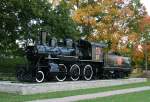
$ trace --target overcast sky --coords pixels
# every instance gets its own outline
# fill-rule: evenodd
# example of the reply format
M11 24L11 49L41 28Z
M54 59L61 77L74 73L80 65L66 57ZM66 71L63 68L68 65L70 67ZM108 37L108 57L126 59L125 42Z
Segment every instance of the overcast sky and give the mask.
M147 10L149 16L150 14L150 0L141 0L141 4L142 2L145 6Z

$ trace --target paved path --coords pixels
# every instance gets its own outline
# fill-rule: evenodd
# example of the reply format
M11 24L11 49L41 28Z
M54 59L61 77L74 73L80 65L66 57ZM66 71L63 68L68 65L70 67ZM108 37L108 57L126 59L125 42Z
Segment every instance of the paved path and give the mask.
M118 90L103 92L90 94L80 95L74 96L70 96L62 98L47 99L41 100L29 101L32 102L70 102L77 101L81 100L90 99L101 97L111 96L114 95L125 94L129 93L138 92L149 90L150 90L150 86L146 86L144 87L131 88L127 89Z

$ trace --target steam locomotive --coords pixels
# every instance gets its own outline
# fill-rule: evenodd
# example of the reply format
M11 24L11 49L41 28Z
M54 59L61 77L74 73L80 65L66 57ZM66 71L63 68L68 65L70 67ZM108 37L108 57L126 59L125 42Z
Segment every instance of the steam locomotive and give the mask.
M31 45L26 46L25 51L26 56L27 60L28 63L26 65L18 67L16 75L18 80L21 81L32 81L40 83L41 82L53 79L55 79L58 81L62 81L69 80L76 81L80 79L87 80L97 79L102 78L123 78L128 76L131 71L130 58L121 56L116 53L112 52L107 53L103 50L108 47L107 46L106 44L100 43L95 43L83 40L74 41L71 39L59 40L59 41L55 38L50 39L49 42L46 41L47 37L47 33L45 32L41 32L40 35L40 40L36 44L31 46Z

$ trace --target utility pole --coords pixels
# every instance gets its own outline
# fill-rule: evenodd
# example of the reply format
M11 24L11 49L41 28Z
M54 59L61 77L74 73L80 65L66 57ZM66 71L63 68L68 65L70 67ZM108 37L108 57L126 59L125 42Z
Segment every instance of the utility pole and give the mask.
M145 70L147 72L148 71L148 51L147 51L147 42L148 42L148 38L147 38L148 36L145 37ZM150 31L148 29L146 33L149 35L150 34ZM148 33L149 33L149 34Z
M146 73L148 68L147 68L147 65L148 65L147 59L149 59L147 58L149 56L147 55L147 40L145 41L145 70L146 70ZM147 39L147 38L146 38Z

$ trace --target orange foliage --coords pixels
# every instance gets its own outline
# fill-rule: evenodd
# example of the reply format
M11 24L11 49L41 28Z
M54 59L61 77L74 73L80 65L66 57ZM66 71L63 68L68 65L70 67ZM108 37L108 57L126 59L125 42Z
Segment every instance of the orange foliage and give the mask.
M102 8L97 5L88 5L85 7L77 10L72 17L74 21L75 20L78 24L91 25L92 26L96 24L96 18L95 20L94 15L98 13L98 11L99 13L101 9Z
M150 24L150 17L145 17L140 24L141 28L136 28L139 26L135 26L138 24L145 13L145 11L143 11L143 15L140 14L142 13L138 13L139 8L137 11L133 8L135 7L130 3L120 9L117 4L121 5L125 3L124 0L99 0L95 1L93 0L94 3L90 3L90 4L85 3L84 6L79 6L77 10L76 9L74 13L72 16L73 20L79 24L79 26L87 26L91 29L90 30L89 32L84 31L87 33L88 33L85 37L87 40L99 42L98 41L106 41L111 43L111 45L110 49L124 53L132 53L133 60L137 66L141 61L145 60L144 59L144 52L137 49L138 42L140 41L140 35L141 31L136 31L134 30L142 28L144 32L144 29L145 25ZM136 44L133 49L129 48L128 44L129 45L131 46L132 43L132 45ZM150 51L150 44L147 46L147 50ZM149 62L150 60L150 52L149 51L148 57ZM125 38L126 41L125 42L123 38ZM83 0L79 0L77 1L81 1ZM73 0L74 2L76 1L74 0Z
M146 44L148 45L143 44L145 45L141 45L142 49L140 49L139 50L138 45L134 46L134 49L132 51L132 58L136 65L137 67L139 63L140 62L142 61L145 60L145 54L147 49L147 60L149 64L150 62L150 51L149 53L150 49L150 43Z
M123 3L124 0L114 0L118 3Z
M122 9L120 15L120 16L124 17L125 16L131 17L135 14L134 13L129 7L125 7L127 8Z
M138 47L138 45L136 45L133 50L132 53L132 59L135 63L135 66L139 66L139 63L144 60L144 52L139 50Z
M129 36L128 34L128 38L131 42L138 41L139 37L140 36L136 33L135 32L131 33Z
M144 31L145 26L150 25L150 16L145 16L141 22L140 25L141 30Z
M83 6L79 6L77 10L76 9L74 13L72 16L73 20L79 24L79 26L87 26L91 29L90 30L89 32L84 31L89 34L87 34L86 39L90 40L91 41L102 41L100 40L111 42L111 49L121 49L125 51L125 52L129 52L129 49L127 49L127 43L131 42L135 44L138 40L139 42L139 34L135 33L134 30L130 29L133 28L127 25L128 26L124 25L128 22L126 21L131 21L131 17L135 17L139 16L133 9L133 7L131 3L120 9L117 4L121 4L125 3L124 0L99 0L95 1L93 0L93 2L89 4L87 2L83 4L85 5ZM123 47L120 43L122 39L125 35L126 36L128 37L128 41ZM118 48L119 44L121 45L120 48ZM136 19L134 20L137 22L138 22ZM94 32L95 30L96 32L96 33Z

